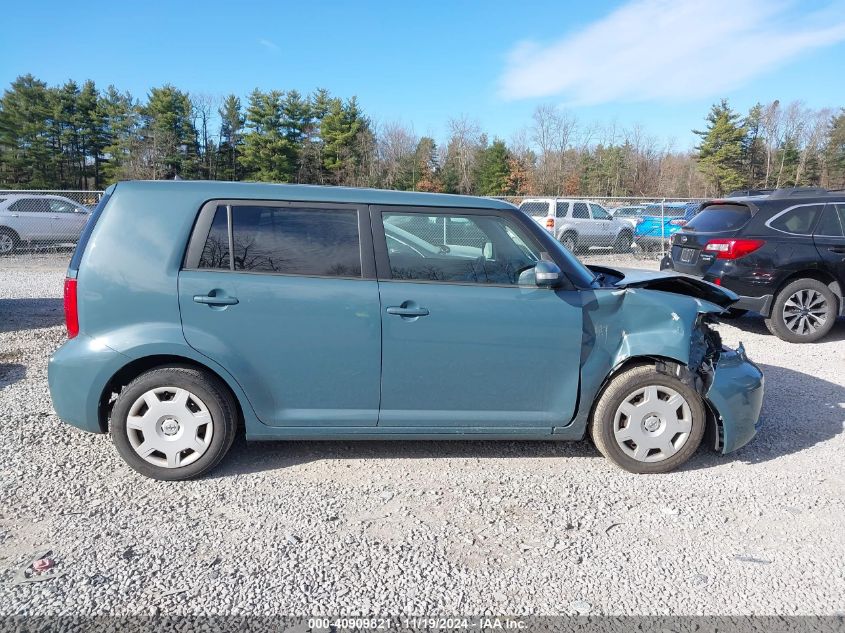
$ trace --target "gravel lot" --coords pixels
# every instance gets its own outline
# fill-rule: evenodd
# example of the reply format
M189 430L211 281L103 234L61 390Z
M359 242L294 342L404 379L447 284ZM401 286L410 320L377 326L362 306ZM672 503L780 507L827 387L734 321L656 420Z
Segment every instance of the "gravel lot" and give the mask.
M719 326L728 345L741 340L766 373L768 392L763 414L766 424L757 439L738 453L723 457L702 449L682 471L660 476L634 476L615 469L587 442L307 442L251 444L238 440L222 466L200 482L164 483L141 478L121 462L107 437L86 434L61 423L52 412L46 381L47 356L63 341L61 286L66 256L28 256L0 259L0 614L431 614L568 614L833 614L845 612L845 436L845 321L822 344L792 346L769 335L758 317ZM16 571L44 548L52 550L62 577L36 584L13 585Z

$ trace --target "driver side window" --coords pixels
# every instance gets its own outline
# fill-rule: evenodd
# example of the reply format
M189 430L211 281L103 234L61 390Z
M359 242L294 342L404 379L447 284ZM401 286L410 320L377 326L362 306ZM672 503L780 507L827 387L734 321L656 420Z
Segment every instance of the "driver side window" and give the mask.
M594 204L590 204L590 207L592 214L593 219L600 220L609 220L611 217L607 211L603 209L600 205Z
M541 249L532 237L511 220L497 216L386 212L382 214L391 278L395 280L427 281L505 285L518 285L519 274L541 259Z

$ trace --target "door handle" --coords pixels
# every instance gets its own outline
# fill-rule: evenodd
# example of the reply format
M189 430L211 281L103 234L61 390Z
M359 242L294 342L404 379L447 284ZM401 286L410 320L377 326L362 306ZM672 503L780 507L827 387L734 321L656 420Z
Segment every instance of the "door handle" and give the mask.
M845 254L845 246L841 247L835 247L837 246L833 247L829 247L828 250L831 252L839 254Z
M425 308L415 308L398 306L396 307L388 307L386 310L388 314L406 317L420 317L429 315L429 310Z
M202 295L193 295L193 301L197 303L211 305L209 306L226 305L234 305L239 303L238 299L234 297L226 296Z

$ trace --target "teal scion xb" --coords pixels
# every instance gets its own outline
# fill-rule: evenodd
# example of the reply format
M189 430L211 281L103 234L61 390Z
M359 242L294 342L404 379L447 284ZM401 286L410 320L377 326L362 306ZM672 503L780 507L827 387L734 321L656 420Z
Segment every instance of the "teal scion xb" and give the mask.
M709 325L738 298L733 293L699 279L676 274L584 266L527 215L506 202L464 196L325 187L212 182L132 182L111 186L90 218L70 263L64 289L68 339L49 359L49 384L54 406L61 419L88 432L110 433L119 453L132 468L149 477L174 481L199 476L221 462L241 427L249 440L320 439L480 439L581 440L588 432L599 451L620 467L636 473L664 473L684 463L704 441L723 454L738 449L756 434L763 396L763 375L742 350L727 349Z

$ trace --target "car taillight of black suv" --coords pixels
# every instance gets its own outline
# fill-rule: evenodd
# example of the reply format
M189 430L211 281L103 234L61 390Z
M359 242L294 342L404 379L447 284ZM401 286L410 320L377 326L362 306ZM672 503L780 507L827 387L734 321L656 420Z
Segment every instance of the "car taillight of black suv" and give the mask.
M702 210L673 237L670 253L661 261L661 270L668 269L696 276L731 290L741 297L731 311L735 317L749 310L760 313L770 331L783 340L796 343L816 342L829 332L838 316L845 315L845 192L812 187L795 187L752 195L730 196L702 204Z

